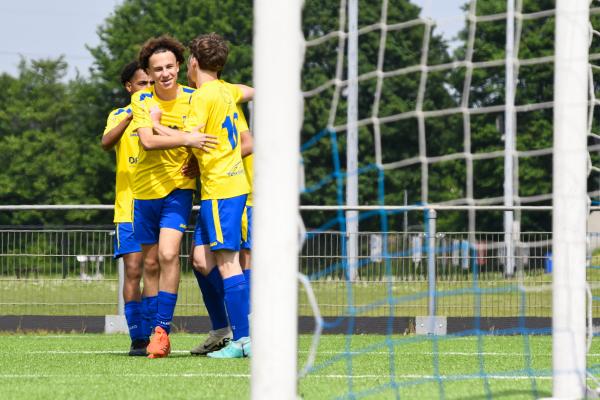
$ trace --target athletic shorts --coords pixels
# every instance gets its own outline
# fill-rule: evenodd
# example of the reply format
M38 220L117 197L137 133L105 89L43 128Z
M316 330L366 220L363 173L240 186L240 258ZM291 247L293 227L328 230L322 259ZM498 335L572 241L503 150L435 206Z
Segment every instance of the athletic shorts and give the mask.
M135 239L141 244L145 245L158 243L159 236L161 228L168 228L177 230L181 232L185 232L191 214L193 198L193 190L189 189L176 189L164 198L147 200L134 199L134 219L133 223Z
M209 244L212 251L219 250L224 250L239 251L240 247L242 227L242 216L246 202L247 194L226 199L216 199L202 200L200 206L200 210L194 235L194 246Z
M252 244L252 234L251 236L252 228L252 206L245 206L244 212L242 217L241 234L241 249L251 250Z
M124 222L122 223L117 223L115 227L114 244L114 258L117 259L124 255L131 253L141 252L142 251L140 243L134 238L133 229L133 224L129 222Z

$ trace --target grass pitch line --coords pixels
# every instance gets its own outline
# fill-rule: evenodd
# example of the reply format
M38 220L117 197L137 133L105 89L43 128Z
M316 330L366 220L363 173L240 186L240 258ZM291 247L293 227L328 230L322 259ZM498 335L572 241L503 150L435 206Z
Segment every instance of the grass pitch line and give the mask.
M159 374L153 373L143 374L119 374L119 376L126 377L153 378L152 377L162 378L164 377L171 378L240 378L249 379L252 375L237 373L163 373ZM79 378L100 378L113 377L113 374L0 374L0 379L37 379L60 378L66 379ZM445 375L403 374L395 375L395 379L446 380L478 380L484 377L480 375L453 375L449 376ZM302 379L312 378L317 379L389 379L389 374L368 374L358 375L336 374L309 374ZM543 375L485 375L485 379L498 380L528 380L532 379L543 380L551 380L553 376Z
M400 355L414 356L423 355L454 356L485 356L514 357L525 356L525 353L509 352L452 352L409 352L395 351L395 354ZM63 350L38 350L22 352L22 354L55 354L59 355L96 354L124 354L128 352L122 349L120 350L117 349L113 350L73 350L69 351ZM317 355L342 355L346 354L353 355L389 355L391 352L355 352L333 351L319 351ZM552 353L537 353L531 352L530 356L552 356ZM170 353L183 354L189 353L189 350L174 350ZM589 353L587 357L600 357L600 353ZM308 351L301 350L297 352L305 355Z

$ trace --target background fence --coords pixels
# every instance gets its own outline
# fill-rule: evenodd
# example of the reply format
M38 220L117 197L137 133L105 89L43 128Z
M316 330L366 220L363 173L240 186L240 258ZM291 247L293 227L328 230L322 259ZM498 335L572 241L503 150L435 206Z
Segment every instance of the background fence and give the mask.
M0 229L0 315L104 315L117 313L118 285L117 263L112 257L113 229L11 229ZM346 236L339 232L314 232L308 234L300 256L300 271L310 278L323 316L347 315L350 311L361 316L405 316L428 315L428 264L427 238L425 232L374 232L358 234L358 271L356 279L350 283L346 278ZM476 315L486 317L521 316L551 317L551 233L521 233L514 238L516 273L509 277L505 273L504 233L460 233L440 232L435 237L436 300L438 315L466 317ZM188 256L193 236L187 232L182 245L182 277L176 315L206 315ZM600 294L600 252L596 257L595 249L600 248L600 235L589 234L588 278L595 300ZM311 315L312 311L301 288L300 299L300 315ZM593 316L600 316L600 304L593 302Z

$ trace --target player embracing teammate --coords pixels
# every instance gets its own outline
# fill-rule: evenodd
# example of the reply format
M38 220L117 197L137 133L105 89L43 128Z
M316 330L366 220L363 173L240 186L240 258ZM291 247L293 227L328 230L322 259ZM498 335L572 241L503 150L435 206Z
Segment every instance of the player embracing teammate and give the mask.
M213 257L206 257L205 269L196 274L215 330L211 301L207 302L205 290L208 285L201 283L206 276L209 283L214 288L217 295L222 295L222 303L217 296L215 306L223 316L221 304L224 304L233 340L222 349L207 353L210 358L237 358L249 356L251 352L250 347L248 314L250 310L249 287L249 274L244 274L239 262L239 254L242 237L242 221L251 187L242 160L242 142L240 132L249 132L243 114L237 105L244 96L239 87L218 79L227 61L229 49L224 39L215 33L198 36L190 45L192 57L190 65L195 72L193 77L198 89L192 97L190 117L186 123L186 130L193 131L194 127L201 126L204 130L217 136L217 146L208 153L194 152L199 162L202 191L200 213L194 236L195 254L199 246L204 246L204 255L213 254L218 270L208 260ZM195 256L194 265L198 267L198 260ZM217 273L222 278L221 288ZM206 251L207 244L211 252Z
M144 270L144 292L136 314L141 316L143 329L139 336L145 341L150 329L155 328L146 350L150 358L166 357L170 352L169 332L176 302L180 275L179 252L182 237L190 216L195 183L193 177L182 173L198 160L202 182L201 207L195 234L195 249L206 249L203 259L205 268L195 272L210 316L215 330L215 317L228 330L232 331L233 341L221 341L221 345L212 347L208 356L218 358L234 358L250 356L249 325L249 271L243 274L238 259L241 239L249 240L246 203L250 187L242 161L242 146L246 155L251 151L251 138L238 102L246 101L254 94L251 88L229 84L218 79L227 59L228 49L226 42L216 33L197 37L190 46L193 56L192 70L199 90L177 84L177 77L183 57L183 46L173 38L164 36L148 40L140 50L139 66L155 84L133 94L131 106L133 117L127 129L139 138L139 153L131 184L133 196L133 237L141 245ZM194 250L195 267L199 257ZM245 133L243 146L240 131Z

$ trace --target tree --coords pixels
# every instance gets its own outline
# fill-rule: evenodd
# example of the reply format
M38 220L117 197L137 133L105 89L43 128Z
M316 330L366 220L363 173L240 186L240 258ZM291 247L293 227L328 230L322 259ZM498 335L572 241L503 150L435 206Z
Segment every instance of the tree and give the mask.
M231 51L222 77L231 82L252 84L252 0L227 0L213 1L193 0L181 1L159 0L124 0L98 29L100 44L90 50L95 59L95 73L94 78L105 95L105 114L117 105L129 104L129 99L123 91L118 79L122 67L136 58L141 45L149 38L163 34L169 34L187 45L191 39L202 33L218 32L230 42ZM182 65L180 74L181 82L185 83L186 66Z
M90 96L94 91L90 84L80 79L65 84L61 80L65 75L67 66L63 59L22 62L19 67L19 76L15 78L5 74L0 77L3 89L0 95L0 145L3 150L0 154L0 165L4 166L0 174L0 196L6 204L49 204L98 203L112 200L105 196L110 190L112 180L108 180L99 172L111 169L110 158L100 150L97 139L102 127L90 101ZM65 215L45 212L19 212L12 215L6 213L0 214L0 224L60 224L78 220L92 221L96 213L69 212Z
M345 201L345 186L336 184L335 172L345 173L346 132L342 132L333 143L328 133L315 145L303 151L307 185L312 190L301 197L304 204L337 204L340 191ZM420 64L421 50L425 29L423 23L400 30L388 32L385 47L384 72L393 71L409 66ZM389 163L419 155L417 118L381 125L382 149L382 162ZM383 117L415 110L421 72L385 78L378 116ZM303 90L311 90L335 78L338 41L337 36L317 46L307 48L303 72ZM380 204L379 173L374 167L374 134L372 124L359 129L359 167L366 170L359 175L359 204ZM403 204L403 190L409 190L411 203L421 202L421 165L417 164L408 168L385 170L384 175L384 204ZM339 9L325 6L324 1L312 0L305 3L303 19L304 35L308 41L339 29ZM326 129L333 95L333 86L313 97L305 98L304 121L301 142L306 143L317 134ZM430 201L444 201L453 190L463 191L458 184L464 174L464 167L459 163L450 163L430 173ZM452 134L456 130L457 122L438 119L427 120L427 129L435 140L430 140L429 154L456 151L457 143ZM454 107L457 102L444 87L443 82L449 78L444 74L429 74L427 90L423 107L428 110ZM359 37L359 74L376 71L380 42L380 29ZM387 19L389 25L419 18L420 9L406 0L389 1ZM374 76L359 83L359 119L370 118L373 109L376 81ZM359 0L359 28L379 22L382 9L382 0ZM446 45L440 36L434 34L431 40L428 57L428 64L440 64L450 60ZM320 226L331 216L306 212L305 219L310 227ZM346 124L346 101L342 95L336 111L335 125ZM382 228L377 217L361 221L361 230L377 230ZM391 216L389 230L400 229L399 220ZM454 220L456 216L448 214L448 218L442 217L442 225ZM339 172L333 167L336 162L341 163ZM451 193L458 198L462 193ZM342 76L345 80L346 65Z
M553 63L544 63L536 65L521 65L518 70L515 104L520 105L553 101ZM552 109L517 113L516 142L518 151L533 150L552 147ZM522 197L552 193L552 154L544 156L522 157L518 160L519 177L515 193ZM554 16L524 20L519 42L518 55L521 60L552 55L554 50ZM479 108L505 104L505 68L503 64L499 68L474 68L470 94L470 107ZM476 27L473 62L496 60L504 60L506 40L506 19L493 21L479 22ZM476 162L474 170L474 195L476 199L503 197L504 159L500 157ZM496 120L504 118L503 113L486 114L471 116L472 153L479 153L505 150L502 134L496 127ZM549 214L536 212L522 214L522 231L547 231L551 229L551 218ZM503 231L502 213L481 212L477 217L478 231ZM506 12L506 1L477 2L477 15L488 15ZM522 13L531 13L554 8L554 0L524 0ZM462 91L464 71L457 71L453 78L453 85L458 92ZM465 50L464 45L454 53L454 59L464 60ZM466 27L459 35L466 45L468 31ZM550 201L539 201L539 205L550 204Z

